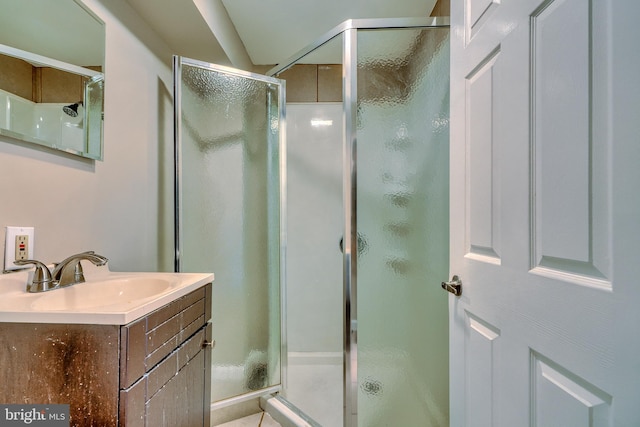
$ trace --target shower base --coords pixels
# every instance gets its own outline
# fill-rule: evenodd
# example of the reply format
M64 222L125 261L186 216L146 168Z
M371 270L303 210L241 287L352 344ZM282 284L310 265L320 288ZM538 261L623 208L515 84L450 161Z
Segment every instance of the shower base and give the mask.
M288 366L287 383L283 397L302 411L318 424L310 423L302 417L293 426L307 426L320 425L324 427L342 427L343 423L343 356L341 352L289 352L288 357ZM290 410L283 404L271 400L271 405L265 408L272 416L284 426L282 416L276 412L285 411L286 418L290 419Z

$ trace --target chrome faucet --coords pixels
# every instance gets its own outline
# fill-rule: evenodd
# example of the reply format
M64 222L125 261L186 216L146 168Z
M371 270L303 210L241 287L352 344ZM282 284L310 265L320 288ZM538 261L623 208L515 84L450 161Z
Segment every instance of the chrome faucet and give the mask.
M17 265L24 265L35 264L35 270L32 281L27 284L26 292L43 292L85 282L82 266L80 261L85 260L91 261L94 265L101 266L105 265L109 260L105 257L97 254L93 251L88 251L70 256L61 262L55 265L54 270L50 271L48 267L42 262L35 260L18 260L14 262Z
M97 254L93 251L88 251L82 253L76 254L69 257L57 264L52 272L53 280L57 282L59 287L63 287L85 282L82 266L80 262L82 260L88 260L97 266L104 266L109 260L105 257Z

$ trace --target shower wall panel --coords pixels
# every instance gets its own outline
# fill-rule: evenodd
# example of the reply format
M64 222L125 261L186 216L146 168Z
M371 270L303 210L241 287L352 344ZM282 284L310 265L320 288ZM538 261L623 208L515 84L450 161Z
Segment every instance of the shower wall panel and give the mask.
M448 276L448 73L448 28L358 31L357 145L358 323L358 425L369 427L392 425L448 427L448 338L447 295L438 284Z
M342 188L342 105L321 103L299 104L287 103L287 175L288 179L287 192L287 310L288 351L293 352L323 352L342 353L342 255L340 249L343 227Z
M342 103L315 103L295 104L287 103L287 270L286 317L288 357L287 379L284 396L306 414L323 426L337 426L342 424L343 398L342 374L343 356L342 323L343 315L342 255L340 247L343 229L342 190Z

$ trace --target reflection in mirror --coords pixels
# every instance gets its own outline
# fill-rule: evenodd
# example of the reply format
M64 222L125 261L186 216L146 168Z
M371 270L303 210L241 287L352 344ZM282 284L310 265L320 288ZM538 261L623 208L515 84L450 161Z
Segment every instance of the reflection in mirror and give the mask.
M103 96L104 92L104 24L73 0L61 0L53 2L49 0L0 0L0 70L0 135L7 136L93 159L102 159Z

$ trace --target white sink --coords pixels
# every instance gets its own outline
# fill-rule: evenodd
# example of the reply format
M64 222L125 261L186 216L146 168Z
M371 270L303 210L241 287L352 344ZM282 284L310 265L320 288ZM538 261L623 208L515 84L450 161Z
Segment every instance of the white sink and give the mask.
M127 324L176 299L213 281L214 275L210 273L134 273L110 272L107 267L95 267L91 263L83 264L86 282L39 293L26 293L26 285L30 275L25 271L0 275L0 322L57 323L98 324Z
M105 307L116 305L126 305L138 301L159 296L171 289L172 281L155 277L124 277L126 278L110 279L93 282L87 282L42 293L31 305L32 309L40 311L73 310L80 309L85 310L90 308Z

